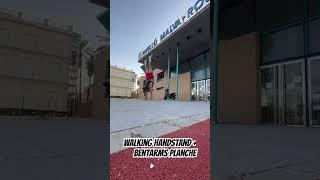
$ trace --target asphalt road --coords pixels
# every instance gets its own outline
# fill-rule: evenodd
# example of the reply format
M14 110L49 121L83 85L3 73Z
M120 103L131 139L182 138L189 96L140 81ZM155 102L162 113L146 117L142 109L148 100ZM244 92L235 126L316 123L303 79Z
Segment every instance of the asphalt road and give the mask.
M42 120L38 121L30 120L19 120L12 118L6 120L0 119L0 179L3 180L91 180L105 180L104 165L104 159L106 151L105 121L85 120Z

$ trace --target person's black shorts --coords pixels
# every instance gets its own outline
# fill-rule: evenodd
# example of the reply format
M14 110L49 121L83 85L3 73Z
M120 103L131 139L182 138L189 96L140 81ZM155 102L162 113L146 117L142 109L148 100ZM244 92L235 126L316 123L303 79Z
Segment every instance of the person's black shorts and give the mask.
M153 83L154 85L153 81L149 80L145 80L144 83L144 92L148 92L150 89L149 90L150 82L152 84L151 88L152 86L153 88Z

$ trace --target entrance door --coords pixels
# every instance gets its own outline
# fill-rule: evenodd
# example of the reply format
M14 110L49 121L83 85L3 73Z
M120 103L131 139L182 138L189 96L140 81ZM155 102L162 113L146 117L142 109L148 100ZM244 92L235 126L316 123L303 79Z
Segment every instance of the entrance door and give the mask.
M276 117L276 96L277 98L276 86L275 71L276 67L272 66L270 67L262 68L261 71L261 119L263 123L276 123L277 118Z
M309 107L309 113L310 121L312 126L320 126L320 70L319 72L320 66L320 57L314 57L316 58L311 58L309 61Z
M304 87L304 67L302 62L298 62L296 63L284 64L283 67L283 114L284 118L283 121L285 125L304 125L305 123L305 119L304 115L305 105L304 92L305 88Z
M207 79L206 82L206 97L207 95L206 100L209 101L210 101L210 79Z
M205 89L205 80L200 81L196 82L199 84L197 84L198 90L198 100L200 101L204 101L205 99L206 92L205 94L206 90Z
M191 86L192 90L191 88L191 94L192 100L195 100L193 101L197 100L197 82L192 82L192 88Z
M261 119L263 123L273 123L277 125L305 125L305 111L304 75L304 66L303 61L296 61L288 63L278 64L261 68Z

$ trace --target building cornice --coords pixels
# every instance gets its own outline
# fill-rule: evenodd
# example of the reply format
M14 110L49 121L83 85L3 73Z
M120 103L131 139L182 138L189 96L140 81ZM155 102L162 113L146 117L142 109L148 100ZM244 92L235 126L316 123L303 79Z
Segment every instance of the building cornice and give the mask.
M58 26L47 25L45 24L46 20L47 19L43 19L43 23L38 22L23 18L24 17L20 17L20 18L8 13L2 12L0 10L0 20L7 20L16 23L34 27L37 28L48 31L56 32L65 34L66 35L72 36L76 37L81 35L80 34L75 32L74 33L71 27L73 26L69 26L70 29L68 30L67 26L63 27L62 26L58 27ZM46 21L49 22L49 20Z

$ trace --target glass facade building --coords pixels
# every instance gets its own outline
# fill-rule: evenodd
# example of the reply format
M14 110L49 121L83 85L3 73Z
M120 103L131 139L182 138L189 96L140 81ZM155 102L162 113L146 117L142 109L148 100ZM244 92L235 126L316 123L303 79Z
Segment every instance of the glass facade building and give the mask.
M210 77L209 56L209 49L205 51L204 51L193 57L186 59L183 63L179 63L179 74L184 74L182 73L190 72L191 76L191 100L194 101L208 101L210 98ZM171 70L171 74L174 74L175 72L176 67L172 67Z
M289 1L267 0L227 0L221 2L219 30L219 52L218 71L218 111L219 119L223 122L231 122L238 117L242 122L271 123L277 125L310 126L320 126L320 74L318 70L320 66L320 0L293 0ZM205 30L210 29L207 14L212 20L214 13L210 13L208 8L198 18L189 23L189 27L181 30L152 51L159 60L157 65L165 69L167 65L168 49L175 53L176 44L180 43L181 49L179 68L179 74L190 73L190 86L191 100L210 100L210 71L209 64L214 60L209 56L210 38L206 33L213 34ZM176 71L175 65L171 64L171 73ZM171 63L177 60L174 54L171 58ZM223 111L227 109L232 109L232 115L227 111Z
M261 116L263 122L270 122L282 125L305 125L316 126L320 125L320 84L319 86L320 77L318 72L320 59L320 16L320 2L316 0L294 0L290 1L290 7L287 11L287 2L256 0L256 10L257 14L256 27L262 33L261 46L262 53L260 62L261 82ZM273 13L266 13L264 9L274 9Z

